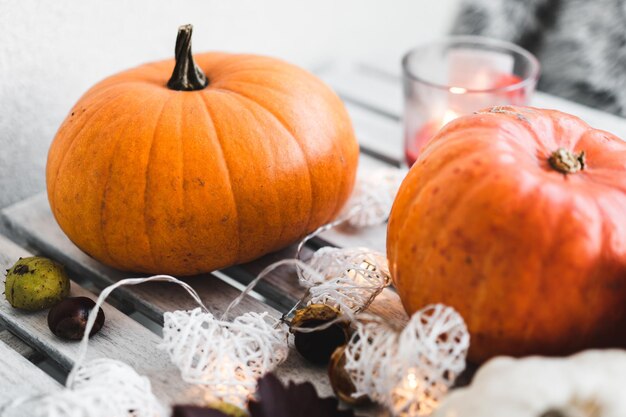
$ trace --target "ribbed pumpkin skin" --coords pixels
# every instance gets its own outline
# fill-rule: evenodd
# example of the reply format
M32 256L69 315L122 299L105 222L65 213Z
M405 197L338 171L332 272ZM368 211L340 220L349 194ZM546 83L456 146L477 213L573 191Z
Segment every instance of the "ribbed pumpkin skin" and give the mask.
M392 210L388 227L388 255L393 279L406 310L411 313L430 303L444 303L457 309L466 321L471 335L470 359L479 363L495 355L565 354L585 348L626 345L626 143L609 133L591 128L576 117L556 111L511 107L494 109L458 119L445 127L426 147L402 184ZM554 170L548 162L549 156L559 147L586 153L586 168L576 173L565 175Z
M358 147L348 115L340 99L322 82L306 71L278 60L260 56L207 53L194 56L210 81L209 87L198 91L174 91L165 87L174 66L173 60L144 65L110 77L91 88L76 104L60 128L50 148L47 167L47 190L52 211L62 229L77 246L103 263L126 271L190 275L251 260L290 244L336 216L353 189L358 159Z

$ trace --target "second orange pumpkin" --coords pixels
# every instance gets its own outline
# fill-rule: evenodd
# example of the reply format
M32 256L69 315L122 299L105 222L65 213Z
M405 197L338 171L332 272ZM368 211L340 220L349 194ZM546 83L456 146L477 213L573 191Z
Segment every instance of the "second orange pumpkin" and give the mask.
M496 355L565 354L589 347L626 346L626 143L608 132L593 129L576 117L556 111L528 108L499 107L455 120L430 141L402 184L391 213L388 229L388 255L393 279L406 309L411 313L431 303L445 303L457 309L466 320L471 336L470 359L480 362Z

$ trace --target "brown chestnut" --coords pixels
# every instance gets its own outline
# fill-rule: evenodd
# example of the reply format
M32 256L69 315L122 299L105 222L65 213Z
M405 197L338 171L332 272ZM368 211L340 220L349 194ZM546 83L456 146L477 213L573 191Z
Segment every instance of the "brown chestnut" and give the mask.
M369 397L365 396L354 397L351 395L355 393L356 389L350 376L345 369L346 361L345 351L346 349L346 345L337 348L333 353L331 357L328 370L330 383L335 395L341 400L352 405L362 405L369 402Z
M83 337L90 312L95 306L95 302L87 297L68 297L50 309L48 316L48 325L53 334L61 338L71 340L79 340ZM94 325L90 333L90 338L102 328L105 320L105 316L103 310L99 309Z
M339 310L333 307L322 304L312 304L304 308L297 310L290 324L290 330L294 335L294 342L296 349L304 358L313 363L320 365L327 364L332 354L337 347L346 344L349 338L349 324L345 321L337 321L325 329L308 332L298 331L298 329L315 328L335 320L339 318L341 314Z
M218 402L216 403L210 403L205 407L190 405L175 405L173 408L173 412L172 417L248 417L247 413L238 407L228 403L222 402Z

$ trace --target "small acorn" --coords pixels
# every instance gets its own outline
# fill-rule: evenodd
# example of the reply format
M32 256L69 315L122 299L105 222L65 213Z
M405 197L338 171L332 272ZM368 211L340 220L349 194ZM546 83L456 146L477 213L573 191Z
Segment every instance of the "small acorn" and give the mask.
M339 321L324 329L312 332L306 332L298 331L298 328L313 328L337 319L341 314L339 310L333 307L322 304L312 304L304 308L297 310L290 324L290 332L294 334L294 342L296 349L304 358L313 363L322 365L327 364L334 350L338 347L346 344L350 337L349 330L349 324L345 321Z
M8 302L15 308L34 311L49 308L69 295L70 287L70 281L62 265L43 257L28 257L19 259L7 272L5 284L5 296Z
M69 297L52 307L48 315L48 325L53 334L61 338L69 340L80 340L84 335L87 322L90 313L95 306L95 302L87 297ZM102 328L105 320L105 316L103 310L99 309L93 326L90 333L90 338Z
M363 395L355 398L352 395L356 390L350 376L345 370L346 360L345 351L346 345L337 348L331 356L328 371L331 386L336 396L342 401L351 405L362 405L370 401L369 396Z
M225 402L214 402L216 403L211 403L204 407L192 405L175 405L173 408L173 412L172 417L248 417L248 413L236 406Z

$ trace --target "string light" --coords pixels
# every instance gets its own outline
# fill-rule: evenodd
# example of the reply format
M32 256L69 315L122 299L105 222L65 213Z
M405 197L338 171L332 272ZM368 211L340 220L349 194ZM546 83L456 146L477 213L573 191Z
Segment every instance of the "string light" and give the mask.
M360 180L347 210L335 221L316 230L300 242L295 259L282 260L265 268L230 305L220 319L214 317L189 285L167 275L122 280L102 291L88 321L74 367L68 377L65 389L43 397L19 399L12 404L13 410L20 410L15 416L26 415L21 405L28 404L29 415L40 416L31 410L41 410L41 416L124 417L131 408L135 417L160 417L165 415L161 405L151 392L149 381L121 362L105 359L84 363L90 330L95 321L95 313L114 289L124 285L135 285L151 281L166 281L181 285L200 306L194 310L169 312L164 315L164 339L159 347L165 350L185 381L208 388L215 399L243 407L255 388L257 379L285 360L288 354L287 329L283 322L272 318L266 313L246 313L228 320L229 312L245 298L258 282L276 268L286 265L296 265L300 281L307 289L307 293L294 308L300 305L322 304L335 308L352 320L369 306L374 299L390 282L389 268L384 255L365 248L320 248L306 264L298 258L305 243L323 232L346 222L354 227L365 227L383 223L387 218L404 172L395 168L376 171ZM356 388L355 396L366 395L388 406L396 416L413 417L434 408L451 383L451 376L462 370L469 337L462 321L453 310L442 306L434 306L416 313L402 332L375 318L362 318L356 322L357 331L345 348L346 369ZM114 403L125 409L122 414L114 409L94 405ZM301 329L312 332L330 324L326 323L317 328ZM422 346L416 352L411 346ZM100 397L91 394L97 391Z
M256 388L256 380L273 369L287 358L288 352L286 327L281 325L276 326L277 320L269 318L267 313L261 314L250 312L237 317L233 321L216 319L211 313L203 312L198 308L191 311L181 311L169 312L164 315L163 342L159 347L167 352L173 364L179 368L183 380L190 383L204 385L212 389L216 399L242 407Z
M378 294L390 284L391 280L387 260L384 255L366 248L343 248L323 247L315 252L308 263L310 271L301 270L299 283L308 289L307 293L301 303L306 305L317 304L324 304L338 309L351 320L359 313L367 308Z
M407 172L397 168L380 168L360 177L356 184L352 196L343 213L339 218L343 218L350 226L360 228L378 225L384 223L388 217L396 195L402 181Z
M439 304L429 306L415 313L405 328L401 330L396 329L379 319L372 317L363 317L357 320L355 332L345 350L346 361L345 369L355 387L354 397L365 395L380 403L387 405L395 417L412 417L427 416L435 409L458 375L465 368L465 359L469 345L469 335L464 322L459 314L451 308Z

